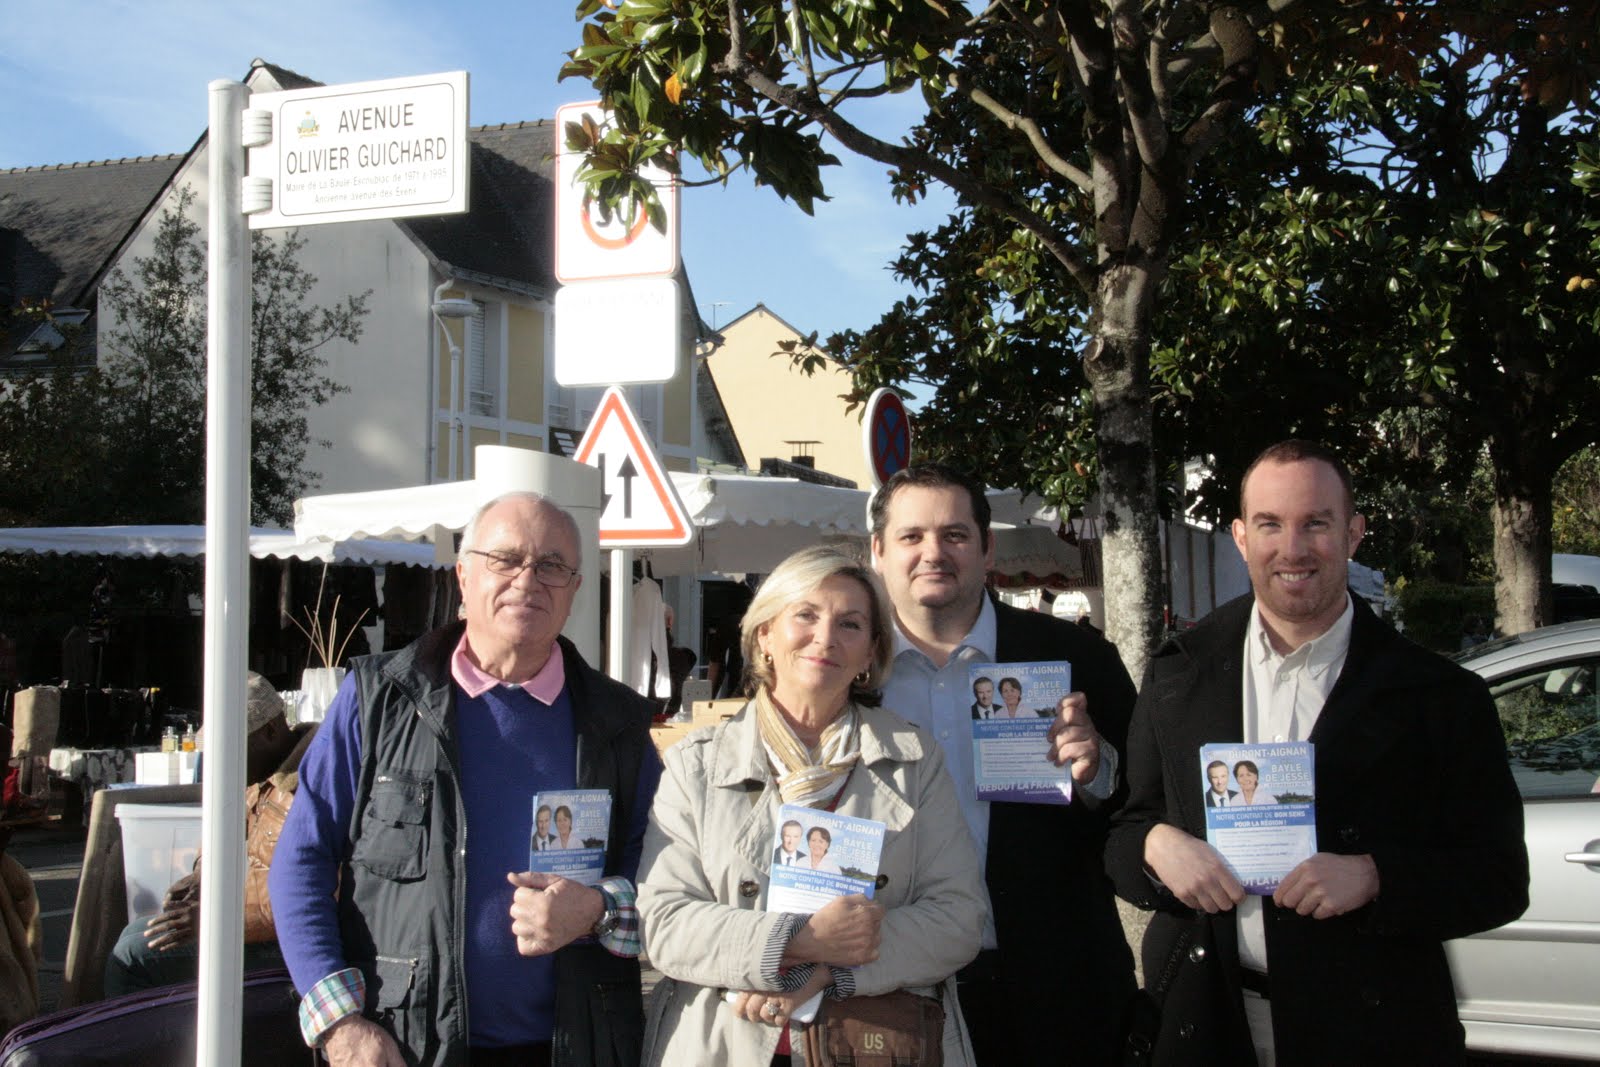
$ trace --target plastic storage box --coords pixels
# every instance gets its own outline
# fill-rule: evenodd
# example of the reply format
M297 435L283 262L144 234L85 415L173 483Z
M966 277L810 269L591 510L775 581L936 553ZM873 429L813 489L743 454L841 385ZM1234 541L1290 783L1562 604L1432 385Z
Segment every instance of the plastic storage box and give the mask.
M129 922L141 915L152 915L158 912L167 889L179 878L191 872L199 850L202 833L201 806L196 804L119 804L114 811L120 823Z

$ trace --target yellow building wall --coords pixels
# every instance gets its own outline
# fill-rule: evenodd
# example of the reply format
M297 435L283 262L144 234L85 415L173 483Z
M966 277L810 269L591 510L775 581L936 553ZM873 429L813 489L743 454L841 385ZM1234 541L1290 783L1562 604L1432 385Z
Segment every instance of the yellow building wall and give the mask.
M435 454L434 477L435 481L443 481L449 479L449 439L450 427L448 421L436 420L435 440L439 443Z
M545 451L545 443L542 437L530 435L507 433L505 442L506 446L540 452Z
M683 359L678 374L663 385L663 424L661 434L662 444L687 448L693 443L692 411L693 355L689 354ZM686 347L691 354L694 346L690 344Z
M544 314L537 309L506 304L508 347L506 399L507 419L540 424L544 420L545 323Z
M799 339L800 335L769 310L760 306L722 329L725 340L706 361L748 465L754 471L765 456L788 459L800 452L787 441L812 440L820 442L809 448L819 470L853 480L862 488L870 488L870 478L862 444L860 409L847 413L842 395L852 387L849 375L836 364L809 377L791 366L786 353L774 357L779 341Z
M500 430L474 426L469 428L467 449L470 456L478 445L502 445Z

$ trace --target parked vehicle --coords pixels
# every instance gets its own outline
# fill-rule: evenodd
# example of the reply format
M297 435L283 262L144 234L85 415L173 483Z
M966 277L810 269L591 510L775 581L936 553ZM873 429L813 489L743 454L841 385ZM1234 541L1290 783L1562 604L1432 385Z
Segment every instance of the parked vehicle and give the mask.
M1600 621L1588 620L1543 628L1473 647L1457 658L1489 683L1506 733L1513 772L1523 797L1531 877L1529 909L1518 921L1447 945L1469 1048L1487 1052L1509 1052L1600 1061L1600 792L1600 661ZM1473 871L1459 871L1460 892L1472 893Z

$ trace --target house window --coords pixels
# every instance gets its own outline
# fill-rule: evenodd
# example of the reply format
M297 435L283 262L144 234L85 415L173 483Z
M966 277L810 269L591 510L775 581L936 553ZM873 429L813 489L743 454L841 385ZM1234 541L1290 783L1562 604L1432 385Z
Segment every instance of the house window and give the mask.
M636 385L627 388L628 400L647 438L656 446L660 446L660 438L657 425L662 391L661 385Z
M59 350L66 344L67 337L59 327L77 328L82 326L90 313L85 309L63 308L51 311L16 349L17 355L38 358Z
M498 342L497 330L491 329L499 315L491 316L484 302L474 301L476 311L466 320L467 342L467 406L470 415L496 417L499 413L499 343L491 343L491 336Z

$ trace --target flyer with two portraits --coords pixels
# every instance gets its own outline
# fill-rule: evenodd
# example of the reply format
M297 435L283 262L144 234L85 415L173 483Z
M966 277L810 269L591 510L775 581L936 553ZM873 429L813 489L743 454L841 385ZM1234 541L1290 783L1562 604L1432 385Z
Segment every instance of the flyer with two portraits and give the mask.
M1071 765L1058 767L1050 761L1049 731L1062 698L1072 691L1070 662L1061 661L972 664L967 670L971 697L973 760L977 800L1067 805L1072 799Z
M1276 743L1219 743L1200 746L1198 788L1203 790L1207 840L1249 894L1271 895L1293 868L1316 852L1314 746L1309 742Z
M780 807L773 842L773 858L769 873L767 911L812 914L837 897L859 894L874 897L886 829L884 822L841 815L830 811L786 803ZM792 1018L806 1024L814 1018L823 994L819 992L797 1007Z
M812 914L836 897L860 893L870 898L874 895L886 828L883 822L841 815L830 811L786 803L780 807L773 845L773 860L769 875L768 911Z
M530 838L529 871L559 875L585 885L595 885L602 879L610 826L612 799L608 789L575 789L538 793L533 796L534 825Z

